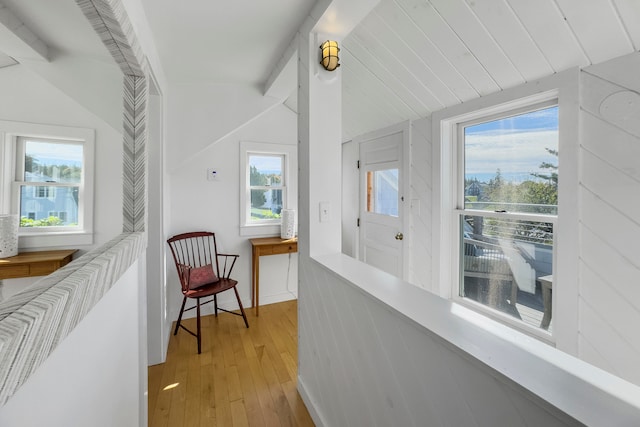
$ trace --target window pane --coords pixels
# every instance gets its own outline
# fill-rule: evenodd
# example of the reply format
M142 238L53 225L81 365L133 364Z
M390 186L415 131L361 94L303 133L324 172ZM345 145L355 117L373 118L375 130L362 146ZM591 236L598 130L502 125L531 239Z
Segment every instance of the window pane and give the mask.
M367 172L367 210L368 212L398 217L398 169L386 169L388 170L370 171Z
M558 106L552 107L465 127L464 132L464 205L465 209L552 214L557 214L558 186Z
M72 226L78 225L78 197L79 187L75 186L44 186L22 185L20 191L20 205L21 227L39 227Z
M256 221L268 219L279 219L281 216L283 193L283 189L270 189L265 191L264 189L251 189L251 221Z
M512 316L536 327L547 329L551 314L551 287L547 287L547 303L543 298L543 284L552 282L550 276L553 270L553 223L466 215L461 219L461 267L462 273L460 295ZM549 317L543 325L545 316Z
M38 141L28 139L25 142L25 170L23 179L27 182L46 182L69 183L80 183L82 175L83 148L81 144L61 143Z
M249 155L250 177L250 186L257 186L280 187L284 185L283 180L283 164L284 156L256 155Z

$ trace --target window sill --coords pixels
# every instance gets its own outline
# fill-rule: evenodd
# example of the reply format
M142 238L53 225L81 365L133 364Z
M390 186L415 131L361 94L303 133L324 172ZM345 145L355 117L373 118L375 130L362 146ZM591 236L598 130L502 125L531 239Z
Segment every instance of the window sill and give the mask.
M81 231L76 232L50 232L28 233L19 234L19 248L22 249L40 248L47 247L57 247L83 245L89 245L93 244L93 233Z
M240 226L240 236L246 237L263 236L269 236L280 235L281 229L281 223L275 224L260 224L244 225Z

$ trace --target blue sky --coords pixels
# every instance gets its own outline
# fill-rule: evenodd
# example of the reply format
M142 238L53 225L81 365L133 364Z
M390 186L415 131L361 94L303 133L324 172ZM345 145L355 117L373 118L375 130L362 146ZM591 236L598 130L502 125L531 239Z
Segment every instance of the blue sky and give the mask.
M250 165L255 166L259 172L265 173L269 173L280 172L282 169L282 156L278 155L261 155L251 154L250 161Z
M34 140L26 140L26 154L34 157L42 164L50 165L61 164L68 164L81 165L83 160L82 149L83 148L81 144L68 144L33 141Z
M494 174L498 168L506 175L515 174L526 175L532 172L542 172L538 166L543 162L557 164L557 157L549 154L545 148L558 150L558 108L556 106L516 116L471 126L465 128L465 177L471 177L482 174Z

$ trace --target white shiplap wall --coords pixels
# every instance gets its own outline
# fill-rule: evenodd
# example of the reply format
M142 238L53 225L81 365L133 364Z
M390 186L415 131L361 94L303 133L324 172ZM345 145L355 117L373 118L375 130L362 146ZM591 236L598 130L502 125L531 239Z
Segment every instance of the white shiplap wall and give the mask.
M299 301L299 371L298 386L317 426L468 426L481 427L570 426L582 424L450 343L375 297L337 273L308 258L301 265L301 297ZM441 322L457 324L462 319L445 307L448 303L406 283L400 284L385 273L368 272L372 276L363 281L375 289L377 285L392 291L397 286L405 286L412 297L424 304L424 316L444 316ZM598 410L606 419L621 421L625 417L607 413L616 409L603 404ZM551 372L541 372L537 382L550 381ZM346 260L336 262L347 270L355 261ZM564 385L563 379L555 378L558 388ZM483 336L486 332L479 329L475 332ZM479 352L484 353L488 348L480 348Z
M635 53L599 65L586 68L581 72L581 123L580 236L579 357L639 385L640 373L637 362L640 358L640 334L636 328L640 323L640 126L640 53Z
M432 196L432 148L431 117L411 122L410 184L411 188L410 199L410 220L411 240L408 282L427 289L431 289L432 265L431 243L432 235L432 213L433 209Z

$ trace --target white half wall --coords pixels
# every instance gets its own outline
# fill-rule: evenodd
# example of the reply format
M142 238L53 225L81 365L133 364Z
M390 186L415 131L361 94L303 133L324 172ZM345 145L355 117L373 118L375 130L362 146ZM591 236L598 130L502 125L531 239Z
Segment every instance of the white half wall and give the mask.
M4 427L51 427L90 426L101 427L146 425L146 354L140 354L140 341L146 341L140 322L140 310L144 302L140 298L143 273L136 261L54 351L0 410L0 424Z
M344 255L334 254L301 263L301 297L298 304L299 328L299 365L298 387L317 426L456 426L493 427L635 425L640 415L640 388L476 313Z

